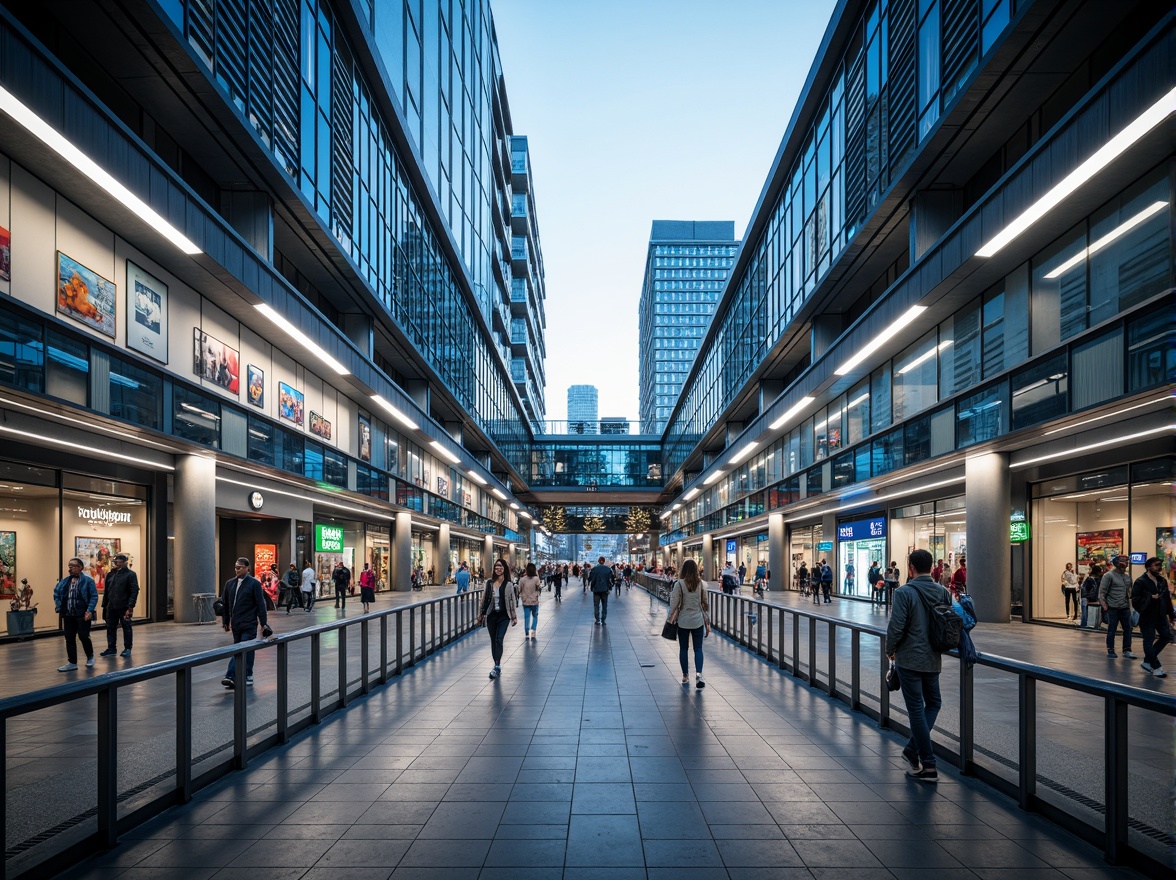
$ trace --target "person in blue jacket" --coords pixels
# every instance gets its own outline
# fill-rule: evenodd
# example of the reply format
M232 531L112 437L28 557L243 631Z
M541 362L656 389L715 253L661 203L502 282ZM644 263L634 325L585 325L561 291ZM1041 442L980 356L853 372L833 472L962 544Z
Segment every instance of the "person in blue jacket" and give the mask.
M67 664L57 668L59 672L78 670L77 640L80 640L87 657L86 666L93 667L95 662L90 632L98 601L98 592L94 580L83 572L84 564L80 558L74 557L67 562L68 574L58 582L54 589L53 597L56 611L61 617L67 652Z

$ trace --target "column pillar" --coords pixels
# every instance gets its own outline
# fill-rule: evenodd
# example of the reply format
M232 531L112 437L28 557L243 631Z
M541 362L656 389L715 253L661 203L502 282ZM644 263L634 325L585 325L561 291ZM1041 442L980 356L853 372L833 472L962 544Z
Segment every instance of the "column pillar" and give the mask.
M446 523L441 523L439 529L437 543L436 579L438 584L444 584L447 578L450 562L450 526Z
M713 535L708 533L703 535L702 542L702 552L703 556L702 573L702 578L704 581L713 579L714 573Z
M684 560L684 542L678 541L675 545L675 557L672 564L674 565L676 570L680 572L682 564Z
M175 543L173 555L175 570L174 620L179 623L193 623L198 621L198 613L192 597L194 593L219 592L216 567L216 463L212 458L198 455L177 455L175 462L173 508Z
M389 588L394 591L411 591L412 553L411 533L412 525L411 514L407 512L397 512L395 520L392 526L390 541Z
M486 535L483 540L483 569L487 578L491 577L495 559L494 555L493 538L491 535Z
M791 575L785 543L785 526L783 514L770 514L768 520L769 554L769 561L768 566L771 573L770 589L782 591L787 589L791 579Z
M1011 504L1011 477L1006 453L993 452L968 457L966 461L966 554L968 574L967 580L968 590L973 595L979 621L1004 623L1009 621L1011 604L1011 554L1009 536L1009 520Z

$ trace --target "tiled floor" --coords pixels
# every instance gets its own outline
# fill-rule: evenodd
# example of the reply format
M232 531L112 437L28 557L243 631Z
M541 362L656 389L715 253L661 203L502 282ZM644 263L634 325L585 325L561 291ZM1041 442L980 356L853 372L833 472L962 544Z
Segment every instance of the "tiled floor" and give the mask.
M544 603L538 640L523 641L521 626L509 630L502 678L490 682L488 641L484 631L455 645L293 742L126 837L117 849L68 873L70 878L471 878L602 878L915 878L1136 877L1132 872L1105 867L1097 850L944 768L937 788L905 779L897 738L765 665L719 638L707 640L706 689L680 687L675 646L658 638L662 613L637 592L613 601L607 627L593 626L590 602L574 590L560 606Z

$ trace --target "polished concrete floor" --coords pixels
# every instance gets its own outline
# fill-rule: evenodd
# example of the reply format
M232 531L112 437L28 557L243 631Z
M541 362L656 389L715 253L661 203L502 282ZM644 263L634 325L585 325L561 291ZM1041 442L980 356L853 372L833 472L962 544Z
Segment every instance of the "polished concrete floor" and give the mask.
M612 600L607 626L593 626L591 600L572 590L559 606L545 596L537 640L523 640L521 624L509 631L502 678L490 681L488 638L483 630L445 649L398 680L198 795L193 801L128 834L118 848L62 876L144 878L568 878L913 878L1136 877L1131 871L1105 867L1098 851L942 765L938 787L905 778L898 738L717 636L706 641L706 689L680 687L676 646L657 637L665 611L637 592Z

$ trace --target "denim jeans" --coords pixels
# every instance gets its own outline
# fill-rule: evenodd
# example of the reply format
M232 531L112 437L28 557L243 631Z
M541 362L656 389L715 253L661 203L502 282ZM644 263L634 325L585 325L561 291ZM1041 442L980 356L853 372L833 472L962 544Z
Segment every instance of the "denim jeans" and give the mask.
M538 610L538 605L523 605L524 621L524 627L525 631L533 631L537 628Z
M511 623L510 617L507 612L497 612L491 611L487 616L487 626L491 641L492 658L496 667L500 665L504 649L504 641L505 635Z
M243 641L256 640L258 631L256 625L250 628L232 628L234 645ZM252 677L254 666L254 652L249 650L246 654L246 677ZM235 667L236 656L232 656L229 661L226 678L233 679L235 674Z
M931 734L942 703L939 684L940 673L917 671L899 667L901 690L907 709L912 735L906 748L907 752L917 752L921 763L926 768L935 767L936 761L932 746Z
M1097 603L1085 598L1080 598L1081 607L1080 628L1084 628L1088 627L1089 618L1091 614L1090 609L1099 607Z
M1157 622L1146 620L1141 617L1140 626L1143 643L1144 660L1154 668L1161 666L1159 654L1172 640L1172 634L1169 622L1162 618Z
M680 650L679 657L683 676L688 675L688 662L690 642L693 641L693 647L696 673L702 674L704 658L703 651L703 642L705 634L705 625L692 629L678 628L678 637Z
M594 618L602 622L606 619L609 596L609 592L593 592Z
M1119 608L1108 607L1105 613L1107 628L1106 646L1108 653L1114 652L1114 636L1117 624L1122 627L1123 652L1130 652L1132 645L1132 631L1130 619L1132 609L1128 607Z

